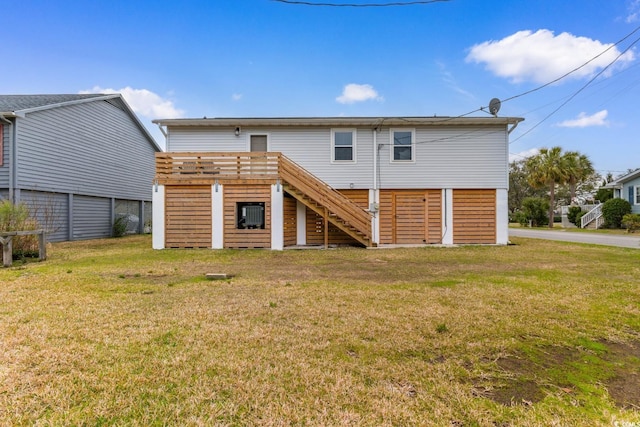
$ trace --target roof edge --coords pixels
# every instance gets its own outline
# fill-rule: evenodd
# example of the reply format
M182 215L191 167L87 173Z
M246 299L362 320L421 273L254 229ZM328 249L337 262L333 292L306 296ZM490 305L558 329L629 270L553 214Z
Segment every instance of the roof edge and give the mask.
M218 127L241 126L367 126L375 127L384 126L407 126L418 125L422 126L443 125L505 125L516 124L524 120L524 118L514 117L458 117L434 116L432 117L274 117L252 118L198 118L158 119L151 121L162 126L183 127Z
M116 98L122 96L119 94L104 94L106 95L85 98L44 105L40 106L17 110L11 112L18 117L24 117L24 114L56 108L64 106L79 104L96 101L101 101Z

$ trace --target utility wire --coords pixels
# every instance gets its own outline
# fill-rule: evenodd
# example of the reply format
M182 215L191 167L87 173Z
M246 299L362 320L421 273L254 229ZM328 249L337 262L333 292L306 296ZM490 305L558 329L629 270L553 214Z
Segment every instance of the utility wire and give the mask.
M294 5L314 6L329 7L389 7L400 6L423 5L440 2L447 2L451 0L436 0L414 1L384 3L368 3L364 4L346 3L318 3L306 1L284 0L271 0L271 1Z
M517 141L534 130L558 111L572 100L580 93L585 89L596 79L601 75L619 59L623 55L633 47L640 39L640 38L637 38L612 61L608 64L601 70L592 77L589 81L570 96L566 100L550 113L537 123L522 134L510 142L508 143L511 144ZM639 26L634 32L638 31L640 28Z

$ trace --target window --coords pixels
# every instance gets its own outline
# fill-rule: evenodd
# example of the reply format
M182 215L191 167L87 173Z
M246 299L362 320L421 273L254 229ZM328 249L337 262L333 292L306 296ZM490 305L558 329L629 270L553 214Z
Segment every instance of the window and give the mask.
M640 185L637 185L633 188L635 188L635 205L640 205Z
M332 130L332 162L355 162L355 130L351 129L342 129L340 130Z
M415 160L414 155L415 145L414 130L405 130L401 129L397 130L391 129L390 132L392 140L391 143L392 148L391 153L391 162L412 162Z
M241 229L265 229L265 202L237 202L237 221L236 228Z

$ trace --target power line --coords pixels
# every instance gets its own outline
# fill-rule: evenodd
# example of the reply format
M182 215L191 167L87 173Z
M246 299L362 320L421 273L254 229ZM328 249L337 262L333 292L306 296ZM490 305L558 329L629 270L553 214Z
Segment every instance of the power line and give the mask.
M531 132L552 116L563 107L576 97L580 93L585 89L596 79L601 75L619 59L623 55L633 47L640 39L640 38L637 38L613 60L597 73L584 85L571 95L559 106L537 123L525 132L510 142L508 143L511 144L519 140L523 137ZM640 28L639 26L634 32L638 31Z
M447 2L451 0L436 0L414 1L384 3L368 3L364 4L348 3L318 3L306 1L284 0L271 0L271 1L294 5L312 6L331 7L389 7L400 6L423 5L441 2Z

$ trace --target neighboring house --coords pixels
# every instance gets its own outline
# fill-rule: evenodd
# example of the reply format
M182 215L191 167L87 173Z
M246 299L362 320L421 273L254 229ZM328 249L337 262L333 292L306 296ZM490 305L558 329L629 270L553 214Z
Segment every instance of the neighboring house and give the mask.
M640 214L640 169L636 169L636 170L618 178L604 186L604 188L613 189L613 194L614 198L621 198L627 200L631 205L633 214L634 213Z
M447 244L508 244L508 133L523 119L496 117L449 117L337 118L219 118L155 120L166 135L167 152L157 154L156 175L153 196L154 227L153 247L157 249L193 247L212 248L280 248L299 245L357 244L361 246Z
M133 231L142 231L146 221L150 224L150 207L155 157L160 148L124 100L120 94L103 95L99 94L73 95L0 95L0 197L27 204L40 223L48 231L48 241L77 240L111 236L115 219L122 216L138 222Z

